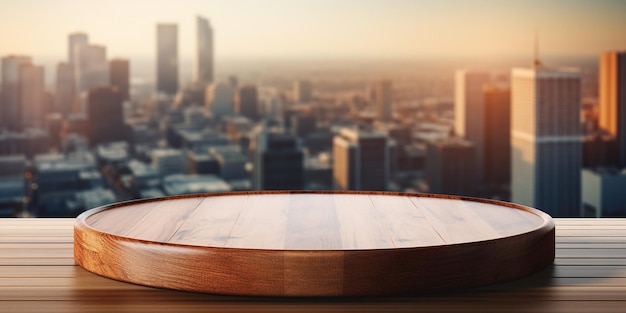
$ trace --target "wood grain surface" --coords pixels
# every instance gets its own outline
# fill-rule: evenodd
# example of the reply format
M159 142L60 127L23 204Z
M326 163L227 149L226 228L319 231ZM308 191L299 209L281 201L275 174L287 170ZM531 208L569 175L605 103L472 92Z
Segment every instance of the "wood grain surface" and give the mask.
M76 265L73 258L73 219L0 219L0 312L14 313L27 312L278 312L566 312L624 312L626 299L626 219L554 219L556 226L556 257L553 264L538 272L516 280L479 287L436 293L424 293L400 296L329 298L299 298L226 296L185 292L147 287L116 281L91 273Z
M504 202L448 196L366 192L249 192L196 195L126 202L87 211L76 219L74 235L74 255L77 264L92 272L118 280L156 287L221 294L275 296L357 296L419 293L479 286L526 276L553 263L555 242L554 223L550 217L537 210Z

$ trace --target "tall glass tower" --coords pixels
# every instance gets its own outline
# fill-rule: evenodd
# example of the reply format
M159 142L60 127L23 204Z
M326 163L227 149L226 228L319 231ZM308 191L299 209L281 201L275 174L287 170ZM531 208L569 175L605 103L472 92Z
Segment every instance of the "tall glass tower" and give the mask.
M609 51L602 54L600 58L599 79L600 90L599 91L599 126L610 134L616 138L618 147L617 156L618 162L620 167L626 167L626 51Z
M214 71L213 38L213 31L207 19L197 15L196 21L197 31L196 69L196 81L204 85L208 85L214 81Z
M580 215L581 201L581 175L582 159L580 121L581 77L579 72L573 71L546 69L538 63L534 68L528 69L515 68L512 72L511 105L511 151L512 179L511 183L512 201L540 209L555 217L571 217Z
M157 24L157 92L172 95L176 94L178 90L178 28L176 24Z

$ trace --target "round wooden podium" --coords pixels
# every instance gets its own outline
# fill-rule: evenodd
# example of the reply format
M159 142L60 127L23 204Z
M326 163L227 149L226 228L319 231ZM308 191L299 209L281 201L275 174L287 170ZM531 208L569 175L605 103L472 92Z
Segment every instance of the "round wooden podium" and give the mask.
M149 286L221 294L269 296L354 296L417 293L477 286L508 280L528 275L550 265L554 259L554 223L548 215L538 210L510 203L479 199L437 195L372 192L317 192L295 191L204 194L123 202L86 211L77 218L74 231L74 255L76 263L94 273L118 280Z

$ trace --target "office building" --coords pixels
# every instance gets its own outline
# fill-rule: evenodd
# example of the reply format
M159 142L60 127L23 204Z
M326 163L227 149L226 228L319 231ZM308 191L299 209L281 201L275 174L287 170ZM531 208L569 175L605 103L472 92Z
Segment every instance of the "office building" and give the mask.
M213 31L207 19L197 15L196 20L197 51L196 49L196 81L202 86L206 86L214 82L214 66Z
M626 170L619 170L615 168L600 167L592 169L584 169L582 172L582 199L584 207L585 216L598 217L626 217L626 192L624 192L624 186L626 186Z
M233 108L234 92L231 86L224 82L218 82L212 84L207 87L206 92L206 107L208 112L210 112L214 119L219 119L227 115L231 115L233 112Z
M179 86L178 77L178 26L175 24L157 24L157 31L157 85L156 87L157 93L162 93L172 95L176 94Z
M13 55L2 57L2 97L0 100L0 128L4 128L11 131L21 131L22 127L21 123L22 119L22 106L20 102L20 75L20 66L31 63L31 57L27 56Z
M72 204L80 192L94 189L98 190L97 194L104 194L104 182L101 173L96 170L94 156L88 153L77 153L72 155L52 154L44 154L36 155L33 159L31 169L27 171L28 185L36 184L37 188L28 190L29 203L32 204L33 215L40 217L75 217L86 208L81 206L80 211Z
M311 102L312 98L312 86L310 81L304 80L299 80L294 82L294 99L296 103L307 103Z
M283 130L275 131L262 126L257 129L253 139L252 150L253 171L252 178L252 185L255 190L299 190L304 189L304 154L298 143L297 137L286 133Z
M27 128L20 132L8 131L0 131L0 155L4 155L23 154L30 158L37 154L47 152L51 147L51 139L48 133L41 129L30 128L30 129Z
M237 90L239 87L239 81L237 77L238 76L232 75L231 74L228 78L228 82L231 87L235 90Z
M188 194L208 193L219 192L227 192L232 191L232 187L227 182L215 175L185 175L179 174L177 175L169 175L163 179L163 189L166 195L170 196Z
M15 217L22 213L24 204L25 189L25 176L27 161L26 157L23 155L9 155L7 156L0 156L0 217Z
M19 69L19 102L21 113L21 122L22 128L43 128L43 121L45 115L49 110L44 92L45 84L44 67L35 65L28 63L30 64L22 64Z
M615 137L617 141L617 157L619 166L626 167L626 51L610 51L602 54L600 59L599 78L599 127Z
M123 164L128 163L131 159L131 155L129 143L125 141L112 141L106 143L100 144L96 147L95 151L95 155L97 162L100 166L111 166L115 167L119 164Z
M426 175L429 187L429 193L444 194L466 196L475 196L477 191L475 164L475 145L469 141L458 137L454 137L427 143L426 161Z
M509 86L488 84L484 86L483 93L485 121L484 128L484 167L483 165L484 173L483 177L484 183L490 186L497 186L508 185L510 182L510 167L511 162L510 151L510 90Z
M136 159L134 159L122 165L124 166L124 172L131 178L128 182L128 188L135 194L140 194L142 190L149 190L161 187L161 177L159 171L154 167L151 164L145 163Z
M512 70L511 107L511 153L512 163L511 182L512 202L530 206L542 210L555 217L579 216L581 207L581 179L582 157L580 123L581 77L579 72L574 71L549 69L537 65L531 69L516 68Z
M455 115L455 122L454 131L456 136L467 139L475 145L476 158L475 156L476 183L482 186L484 182L485 164L485 136L487 132L485 116L486 112L485 107L483 90L483 86L489 82L489 74L481 72L475 72L460 70L455 73L455 103L454 107Z
M602 131L586 135L582 138L583 168L607 167L618 167L618 152L617 141L615 137Z
M273 95L266 98L264 102L264 117L277 121L282 121L283 118L284 102L281 96Z
M297 136L304 137L315 131L317 128L317 117L310 113L298 113L290 116L290 120L289 121L291 132L297 135Z
M77 32L75 33L71 33L68 37L68 62L74 69L77 65L78 61L76 54L77 49L76 47L88 44L88 35L84 33Z
M377 118L383 121L389 121L392 119L393 109L393 97L392 82L388 80L384 80L378 82L376 86L376 97L375 106L376 110Z
M75 95L76 95L75 90L74 71L72 65L66 62L60 62L57 66L56 71L55 102L56 100L55 111L61 113L63 117L67 116L72 111Z
M184 155L182 150L174 149L157 149L151 152L152 166L157 169L162 176L172 175L177 174L184 174L186 171L186 159Z
M88 92L97 87L109 85L109 67L106 56L106 47L99 45L87 44L85 45L79 45L75 46L76 52L75 58L76 66L74 70L75 74L75 78L77 85L77 93L81 93Z
M192 150L187 152L187 173L192 174L212 174L219 175L219 164L216 158L212 155L208 154L208 150L206 151L194 151Z
M87 118L88 138L91 145L96 146L103 143L127 140L128 132L127 127L124 122L124 118L122 104L122 99L120 93L115 87L106 86L96 88L90 91L88 95L87 114Z
M212 155L218 161L219 167L219 176L224 179L230 182L236 180L247 179L249 176L246 170L246 164L248 160L247 156L241 152L241 148L237 145L223 145L214 147L208 149L210 155Z
M252 121L246 117L238 115L226 117L222 120L222 128L228 139L233 142L238 142L242 145L242 149L247 149L247 143L243 142L248 140L248 136L254 125Z
M130 101L130 71L129 60L125 59L114 59L109 62L109 67L110 85L117 88L120 94L123 101Z
M259 116L258 111L258 99L257 90L256 86L252 85L245 85L240 88L236 94L234 103L235 107L235 112L239 114L247 117L252 120L256 120Z
M333 185L335 189L346 190L359 190L384 191L388 189L388 183L391 177L390 172L390 145L385 134L371 129L361 128L343 128L333 139Z

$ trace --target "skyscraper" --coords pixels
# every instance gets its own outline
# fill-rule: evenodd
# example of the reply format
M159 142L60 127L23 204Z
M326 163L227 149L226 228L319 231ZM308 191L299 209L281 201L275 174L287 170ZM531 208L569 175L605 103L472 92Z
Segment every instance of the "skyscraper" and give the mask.
M118 88L123 101L127 101L130 100L130 73L129 60L125 59L114 59L109 62L109 67L110 85Z
M74 94L72 96L73 98L79 93L80 89L78 78L80 68L78 55L80 47L84 46L88 44L88 35L80 32L76 32L69 34L68 39L68 60L69 64L72 68L72 72L74 85L73 90Z
M44 67L35 65L31 63L22 64L19 69L19 86L20 92L19 101L21 108L21 124L23 128L30 127L43 128L43 124L44 116L47 112L49 108L45 107L46 101L44 93L44 88L45 84L44 79Z
M206 106L207 110L211 113L214 118L218 119L226 115L229 115L233 113L233 108L234 92L231 86L224 82L220 82L209 85L206 89Z
M278 120L282 121L283 119L284 102L282 97L278 95L272 95L264 99L264 117L274 120Z
M99 45L88 44L84 45L78 45L75 47L76 51L76 59L75 78L78 88L77 93L87 92L96 87L107 85L109 84L109 68L106 56L106 47Z
M429 184L429 192L432 193L457 195L466 196L475 196L477 190L475 164L475 145L468 141L457 137L453 137L430 143L427 144L426 174Z
M65 62L61 62L57 64L56 75L56 86L55 91L56 101L55 110L62 114L63 116L67 116L71 111L74 100L75 94L75 88L74 73L73 68L70 63Z
M2 58L2 95L0 111L2 125L1 123L0 128L4 128L15 131L21 131L22 127L21 123L22 119L22 107L20 103L19 70L22 65L31 63L31 58L27 56L11 55Z
M84 33L77 32L69 34L68 43L68 60L69 64L75 67L77 62L76 51L76 46L87 45L88 43L88 35Z
M294 82L294 100L298 103L307 103L311 101L312 99L312 86L309 80L299 80Z
M485 161L485 137L486 133L485 124L485 106L483 96L483 86L489 82L489 73L475 72L460 70L456 72L455 79L455 134L472 142L475 146L474 152L476 153L475 163L476 177L476 183L482 185L484 181Z
M197 35L196 68L196 81L203 86L206 86L214 81L214 71L213 38L213 31L207 19L197 15L196 19Z
M383 80L378 82L376 86L376 110L377 116L380 120L385 121L390 121L392 117L393 110L392 106L393 96L392 85L391 81L387 80Z
M173 95L177 93L178 89L178 28L176 24L157 24L157 31L157 93L163 93Z
M245 85L240 88L237 93L235 99L235 112L245 116L255 121L258 117L258 98L256 86L252 85Z
M538 208L556 217L579 216L581 205L581 170L582 164L580 118L581 81L580 72L548 69L537 63L535 67L530 69L515 68L512 72L511 105L511 154L512 174L511 181L512 201L518 203Z
M617 157L619 166L626 167L626 51L610 51L602 54L600 59L599 78L599 126L617 139Z
M282 131L274 131L262 126L257 131L254 138L252 157L253 165L252 182L254 190L298 190L303 189L304 183L304 157L302 149L300 148L296 137Z
M509 86L501 85L488 84L483 87L485 120L484 131L484 182L491 186L497 186L508 185L510 182L510 166L511 162L510 153L510 127L511 123L510 104L510 90Z
M108 142L123 140L127 139L127 128L124 122L122 103L122 97L116 87L107 86L103 86L92 89L88 94L87 113L88 135L89 142L93 146Z
M232 75L231 74L228 78L228 82L232 89L235 90L239 88L239 81L237 77L238 76Z
M371 129L362 128L356 129L348 128L344 128L333 139L333 184L335 189L348 190L361 190L382 191L387 190L390 177L390 146L386 135Z

